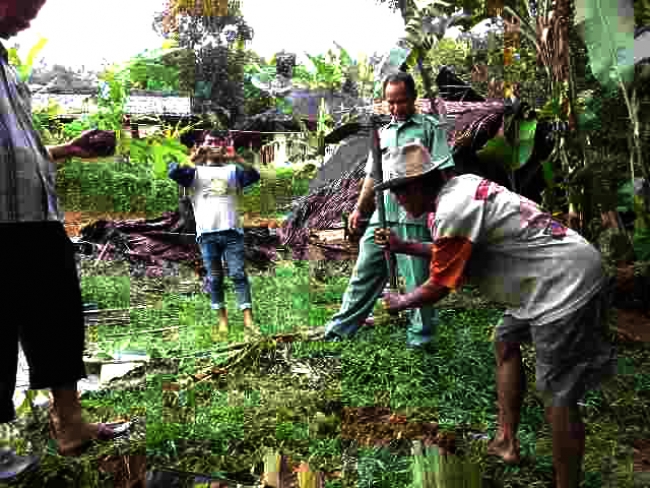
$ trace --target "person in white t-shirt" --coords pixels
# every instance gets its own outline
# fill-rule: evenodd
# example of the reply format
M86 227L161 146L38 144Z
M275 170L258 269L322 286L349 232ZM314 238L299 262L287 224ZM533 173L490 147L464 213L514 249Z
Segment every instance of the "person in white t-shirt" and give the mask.
M204 263L209 276L212 309L219 311L218 336L224 339L228 331L228 320L224 297L222 259L226 260L230 277L234 285L240 308L243 312L245 332L259 333L253 324L251 291L248 277L245 271L243 222L238 207L240 194L244 188L254 184L260 179L260 174L253 166L235 153L232 144L225 135L218 131L212 131L206 134L202 144L194 149L190 158L182 164L174 163L170 166L169 176L183 186L193 189L193 206L196 224L197 241L200 245Z
M430 276L427 282L409 294L387 293L384 297L385 306L393 312L434 304L466 282L475 283L486 296L509 306L495 331L499 409L499 430L488 451L509 463L518 463L520 459L517 431L526 383L521 361L520 342L532 341L537 352L536 383L544 398L547 418L552 427L555 470L558 488L577 488L584 449L584 428L577 404L589 389L599 387L601 382L616 373L616 353L606 336L605 314L609 307L608 287L600 252L580 235L557 222L533 202L490 181L472 174L457 175L452 169L438 169L423 145L409 144L402 148L401 155L385 182L376 186L375 191L389 189L403 208L414 218L427 214L433 244L401 241L390 229L376 229L375 238L377 243L399 253L419 256L430 261Z

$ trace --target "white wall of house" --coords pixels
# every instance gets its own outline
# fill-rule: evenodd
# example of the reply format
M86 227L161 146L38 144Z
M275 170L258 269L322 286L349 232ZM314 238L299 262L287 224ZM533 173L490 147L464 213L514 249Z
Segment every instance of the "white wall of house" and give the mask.
M287 136L283 134L275 134L274 137L275 150L273 162L274 166L284 166L288 159L287 154Z

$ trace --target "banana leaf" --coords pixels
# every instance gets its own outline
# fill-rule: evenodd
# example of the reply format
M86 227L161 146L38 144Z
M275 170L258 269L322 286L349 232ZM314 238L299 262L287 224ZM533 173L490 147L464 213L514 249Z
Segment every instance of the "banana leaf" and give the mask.
M628 181L621 186L618 191L618 202L617 211L620 213L625 213L630 212L634 210L634 186L632 181Z
M28 54L27 58L24 64L20 66L19 73L21 81L27 82L31 76L33 67L34 61L39 52L44 48L48 41L46 38L41 38L30 50Z
M555 175L553 166L552 162L547 160L548 161L543 162L542 166L543 174L547 187L552 188L555 186Z
M164 157L165 153L164 147L160 145L152 146L153 169L156 177L162 179L167 177L167 165Z
M405 63L411 53L412 49L405 39L400 39L383 58L381 63L375 68L375 80L373 94L375 98L381 98L381 92L383 79L390 73L399 71L400 66Z
M514 152L515 148L506 140L504 136L499 135L489 140L481 150L476 152L479 159L485 161L499 161L508 169L514 171L524 166L531 156L534 146L534 140L537 122L535 121L522 121L519 125L519 146L518 153L515 158Z
M23 393L24 398L20 404L15 410L18 417L30 414L32 411L32 406L38 398L44 399L49 399L49 393L45 390L28 390Z
M339 50L340 56L340 64L343 66L349 66L353 64L354 64L352 58L349 54L342 46L335 42L334 43Z
M606 86L619 85L619 80L627 84L634 80L634 10L632 0L622 0L618 2L613 2L606 0L583 0L585 23L584 35L589 57L589 62L592 72L601 85Z
M533 150L537 121L534 120L530 121L521 121L519 124L519 152L517 161L520 167L524 165L529 159Z

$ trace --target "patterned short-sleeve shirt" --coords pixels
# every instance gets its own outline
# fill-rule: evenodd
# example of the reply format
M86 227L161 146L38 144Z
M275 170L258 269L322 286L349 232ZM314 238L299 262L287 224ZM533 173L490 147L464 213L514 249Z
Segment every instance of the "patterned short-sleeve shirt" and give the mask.
M438 197L435 213L428 216L428 223L432 235L433 253L430 268L430 279L435 283L454 290L466 280L477 284L485 295L495 300L509 305L508 314L536 325L553 321L579 308L601 289L605 281L602 258L598 250L577 233L554 220L535 203L488 180L472 174L466 174L452 179L444 186Z
M56 166L50 158L49 153L32 123L31 106L31 96L27 85L20 81L13 67L9 65L6 49L0 43L0 223L32 222L39 221L64 221L59 209L55 186L56 176Z

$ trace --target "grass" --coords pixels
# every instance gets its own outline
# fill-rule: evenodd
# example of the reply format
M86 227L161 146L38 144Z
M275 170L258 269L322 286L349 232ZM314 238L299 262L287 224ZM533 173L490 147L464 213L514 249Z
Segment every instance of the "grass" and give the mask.
M340 353L340 374L332 374L319 386L311 385L308 375L291 373L291 368L261 375L261 363L284 365L280 348L273 345L255 351L256 361L218 381L212 381L177 394L163 390L164 382L177 382L211 360L188 358L176 363L167 371L152 365L142 386L86 394L82 402L91 419L104 421L119 416L146 415L146 435L132 443L127 452L146 452L149 468L166 466L188 471L236 473L261 463L264 446L279 449L297 459L309 460L312 468L327 471L340 470L351 444L340 437L340 418L334 405L349 407L385 406L408 416L409 422L438 422L443 429L458 432L460 437L473 430L493 435L496 427L494 352L489 337L502 311L496 308L440 309L437 354L426 354L405 349L406 330L381 324L373 329L362 329L354 340L332 345L315 342L295 343L290 350L292 361L305 363L329 351ZM615 479L620 486L632 486L630 444L636 439L650 437L650 348L641 344L620 346L620 373L603 390L586 396L584 413L587 429L584 488L608 487ZM116 326L99 326L98 343L106 353L121 349L144 349L156 358L181 357L213 348L210 330L216 318L205 295L180 296L172 284L160 285L156 303L145 310L132 310L130 325L117 328L131 335L117 339L110 336ZM255 317L265 334L323 325L336 309L348 280L346 276L331 276L323 282L314 282L308 263L287 262L266 273L251 273ZM520 467L507 467L485 454L485 442L467 440L463 445L464 456L479 465L490 486L517 487L548 487L552 479L551 437L534 384L534 352L530 346L524 347L524 363L529 386L522 411L520 438L524 461ZM385 447L358 449L358 469L348 478L328 482L328 486L390 487L411 485L411 457L403 442L396 441ZM98 302L102 308L122 308L131 304L138 288L156 280L137 280L106 273L83 278L84 300ZM239 340L243 325L230 283L227 292L232 327L230 339ZM145 334L141 331L172 325L184 325L173 338L163 333ZM42 470L68 470L63 459L49 455ZM104 486L92 476L92 455L82 459L93 486ZM316 412L325 412L334 422L326 426L315 421ZM469 291L457 300L475 300ZM323 369L323 376L333 368L329 362ZM36 483L52 487L40 477Z

